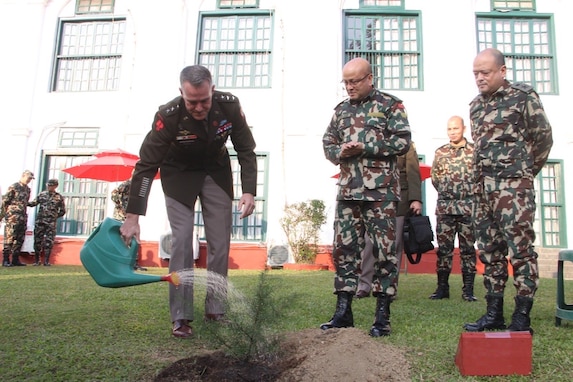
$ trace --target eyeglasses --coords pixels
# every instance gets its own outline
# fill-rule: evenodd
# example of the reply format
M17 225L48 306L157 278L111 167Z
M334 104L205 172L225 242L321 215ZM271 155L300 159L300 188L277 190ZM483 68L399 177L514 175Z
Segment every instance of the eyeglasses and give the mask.
M340 82L346 86L350 86L348 85L354 86L358 85L361 82L367 78L370 74L366 74L365 76L359 79L355 80L343 80Z

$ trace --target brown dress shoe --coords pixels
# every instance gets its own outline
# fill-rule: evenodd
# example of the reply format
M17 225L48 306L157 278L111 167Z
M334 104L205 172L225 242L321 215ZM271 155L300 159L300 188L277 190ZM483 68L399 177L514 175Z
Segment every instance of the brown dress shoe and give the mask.
M358 290L355 296L356 296L357 299L365 298L370 297L370 291L360 290Z
M180 338L188 338L192 336L193 332L188 320L177 320L173 322L173 327L172 332L173 336Z

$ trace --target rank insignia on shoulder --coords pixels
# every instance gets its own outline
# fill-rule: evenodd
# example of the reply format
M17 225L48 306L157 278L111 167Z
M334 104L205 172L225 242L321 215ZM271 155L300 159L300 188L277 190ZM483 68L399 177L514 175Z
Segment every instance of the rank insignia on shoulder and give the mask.
M238 98L232 94L228 93L219 93L215 95L215 97L218 101L225 102L237 102L238 100Z
M533 91L533 87L530 85L529 84L520 82L521 83L513 83L511 86L511 87L522 91L528 93L532 91Z

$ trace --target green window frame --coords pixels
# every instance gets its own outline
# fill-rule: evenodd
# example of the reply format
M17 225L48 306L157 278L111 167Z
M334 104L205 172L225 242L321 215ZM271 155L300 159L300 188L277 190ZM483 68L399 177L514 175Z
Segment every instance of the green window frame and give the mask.
M514 82L524 82L530 84L541 94L558 94L558 85L554 38L553 15L546 15L536 14L532 16L528 16L522 13L486 14L477 14L476 25L478 51L488 48L495 48L503 52L506 60L507 72L507 80Z
M61 129L58 136L58 147L63 148L80 148L78 147L87 148L97 148L98 144L99 136L99 129Z
M259 0L217 0L217 8L223 9L242 8L258 8L259 4Z
M66 214L57 220L56 234L63 236L89 236L94 229L106 218L110 182L76 178L60 170L81 164L93 158L89 155L62 155L54 153L43 156L42 170L39 184L45 184L48 179L56 177L59 181L58 192L63 195L66 206Z
M78 14L108 13L113 13L115 4L115 0L77 0L76 3L75 13Z
M213 76L214 82L218 88L271 88L271 82L273 11L249 10L239 10L231 13L227 12L206 12L200 14L199 39L198 43L197 62L209 68Z
M500 11L504 12L511 11L535 11L536 7L535 0L507 0L509 1L501 0L491 0L491 9L495 11Z
M266 242L267 230L268 190L268 173L269 153L257 153L257 195L255 198L255 210L251 216L240 220L241 211L233 208L231 241L256 242ZM240 168L236 152L230 149L231 166L233 177L234 198L233 203L236 207L242 195L240 175ZM195 206L195 228L201 240L205 240L204 226L204 222L201 211L201 206L198 200Z
M562 160L548 160L536 178L535 183L537 206L534 226L536 234L536 245L548 248L567 248L567 223L565 203L564 173Z
M375 87L390 90L423 90L422 49L422 32L420 12L416 11L389 10L384 8L374 9L364 8L359 10L346 10L344 17L344 63L355 57L362 57L368 60L372 66Z
M52 91L59 92L113 91L119 90L126 24L125 17L109 19L92 19L88 20L62 19L59 24L54 67L54 71L52 75Z
M360 0L360 8L365 7L394 7L404 9L404 0Z

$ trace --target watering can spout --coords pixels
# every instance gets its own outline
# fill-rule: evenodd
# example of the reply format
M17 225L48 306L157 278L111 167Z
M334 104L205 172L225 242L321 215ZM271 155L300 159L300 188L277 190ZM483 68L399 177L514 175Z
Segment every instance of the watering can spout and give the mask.
M127 247L123 241L119 229L122 223L114 219L108 217L97 227L84 244L80 252L80 260L97 284L103 287L107 287L114 288L138 285L161 281L168 281L178 286L179 279L176 273L164 276L154 275L146 275L134 272L134 267L138 252L139 245L134 238L130 247Z

